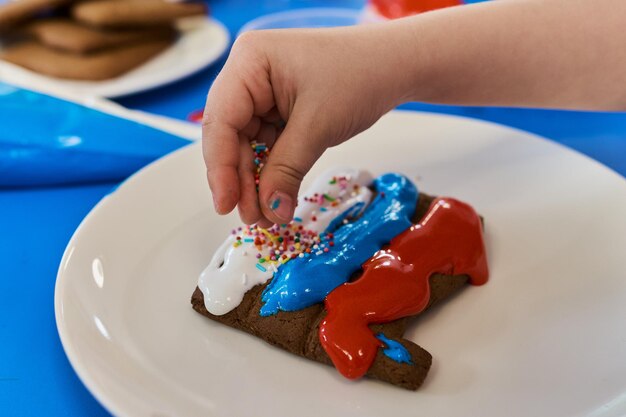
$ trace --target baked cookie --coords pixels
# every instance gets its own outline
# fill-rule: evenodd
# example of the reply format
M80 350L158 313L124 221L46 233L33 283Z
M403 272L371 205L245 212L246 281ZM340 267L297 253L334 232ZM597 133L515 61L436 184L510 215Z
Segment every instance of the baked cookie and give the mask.
M74 0L20 0L18 1L10 1L1 5L0 6L0 33L9 31L13 29L17 26L35 17L40 14L54 9L72 2Z
M155 40L157 41L144 42L101 51L86 55L78 55L61 51L47 47L37 42L23 42L5 49L0 58L7 61L45 75L66 79L93 81L109 79L116 77L144 63L169 47L173 41L169 40Z
M434 198L420 193L407 178L397 174L387 174L375 179L373 189L366 186L372 179L361 171L339 170L323 175L299 204L293 222L264 230L249 226L236 230L218 250L200 278L192 299L192 307L204 316L254 335L295 354L320 362L334 365L345 377L355 379L366 375L408 389L417 389L424 381L432 361L431 355L413 342L402 338L409 319L456 292L468 283L479 285L486 282L488 274L480 218L470 206L450 198Z
M176 36L176 30L170 26L160 26L147 28L129 29L118 29L114 31L102 30L89 27L67 18L49 18L34 21L28 24L22 29L21 33L34 38L44 45L74 53L83 54L114 47L150 41L170 40Z
M206 14L207 10L205 3L193 2L170 2L163 0L96 0L73 5L71 12L73 17L83 23L97 27L115 28L124 27L141 27L168 24L179 18Z

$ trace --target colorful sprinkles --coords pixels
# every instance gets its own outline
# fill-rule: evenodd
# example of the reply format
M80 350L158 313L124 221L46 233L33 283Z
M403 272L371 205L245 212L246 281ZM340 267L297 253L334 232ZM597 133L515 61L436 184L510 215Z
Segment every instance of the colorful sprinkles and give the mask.
M304 219L296 216L289 224L275 225L265 230L255 225L240 227L231 231L234 238L233 247L237 248L243 245L247 248L255 248L257 252L253 258L256 262L256 268L263 272L270 270L276 272L278 267L292 259L323 255L329 252L334 245L334 234L324 232L318 233L303 226ZM344 197L357 195L360 191L360 186L348 187L350 177L334 177L328 182L331 187L339 187L339 192L331 190L325 193L316 193L311 196L304 197L304 201L315 204L320 212L328 211L328 207L334 207L340 204ZM253 142L252 147L255 153L255 163L257 167L256 180L258 189L258 177L269 153L265 144ZM317 221L317 215L316 210L312 210L308 219L313 222ZM344 219L343 224L348 223L351 219Z
M260 180L260 174L266 162L270 152L269 149L265 143L258 143L254 141L250 144L254 153L254 163L256 167L255 174L255 181L256 189L258 192Z
M288 261L297 257L304 257L326 253L334 244L332 233L323 233L319 234L314 231L306 229L295 221L285 225L275 225L266 230L255 225L235 229L231 233L236 237L233 246L236 248L243 245L253 246L257 251L256 256L256 268L263 272L267 272L267 264L272 270Z

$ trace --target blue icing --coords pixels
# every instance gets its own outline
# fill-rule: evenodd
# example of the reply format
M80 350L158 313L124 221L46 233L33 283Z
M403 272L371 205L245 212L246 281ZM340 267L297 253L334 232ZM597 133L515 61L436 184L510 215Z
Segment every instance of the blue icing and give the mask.
M365 202L359 202L354 205L346 210L338 216L331 221L327 227L324 232L327 233L333 233L343 225L343 220L352 217L356 217L360 213L361 213L365 206Z
M386 345L383 349L383 353L388 357L396 362L401 363L405 363L413 365L412 359L410 354L404 346L398 342L387 338L384 334L380 333L375 336Z
M260 311L261 316L268 316L281 311L296 311L320 302L336 287L348 281L351 275L360 269L362 264L391 239L411 226L410 219L414 213L418 195L418 191L411 181L399 174L385 174L373 181L378 194L359 219L341 227L334 233L334 246L326 253L294 259L282 266L262 294L263 305Z

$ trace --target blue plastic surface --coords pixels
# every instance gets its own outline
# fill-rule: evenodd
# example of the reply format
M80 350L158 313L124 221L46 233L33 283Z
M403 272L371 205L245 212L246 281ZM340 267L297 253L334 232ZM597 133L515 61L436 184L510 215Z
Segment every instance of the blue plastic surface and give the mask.
M108 415L83 386L73 372L62 350L55 328L53 305L54 282L58 265L65 246L74 230L95 203L113 188L114 184L37 190L0 190L0 416L20 417L25 416L81 416L96 417ZM533 110L483 109L409 104L405 108L469 116L515 126L550 138L580 151L605 164L621 174L626 176L626 114L593 113ZM207 90L224 60L210 68L173 85L119 100L122 105L182 119L191 112L203 106ZM364 1L342 0L263 0L255 1L233 0L216 0L211 2L212 13L227 25L233 35L247 21L258 16L295 7L361 7ZM5 122L0 109L0 125Z
M73 183L83 183L122 180L147 164L170 152L190 143L190 141L156 129L122 118L101 112L75 103L16 87L0 82L0 107L2 111L0 127L0 187L55 185Z

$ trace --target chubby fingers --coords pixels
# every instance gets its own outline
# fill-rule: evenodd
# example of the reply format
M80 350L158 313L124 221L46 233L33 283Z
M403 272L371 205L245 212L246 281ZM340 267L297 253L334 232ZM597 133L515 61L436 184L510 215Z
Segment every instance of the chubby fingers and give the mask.
M255 156L251 146L251 140L253 140L258 143L264 143L269 147L273 146L276 136L276 127L272 124L261 121L256 133L252 138L248 136L240 135L240 163L239 167L240 195L238 206L239 214L243 222L247 224L260 223L261 226L268 226L259 206L257 190L257 185L255 181L255 175L258 168L254 161Z
M264 54L262 44L258 44L255 37L243 36L237 40L223 69L218 76L208 94L203 120L202 134L203 154L207 170L207 176L216 211L224 215L232 210L239 203L246 221L261 216L254 210L250 193L255 187L250 187L249 164L241 160L249 155L242 148L242 142L247 138L254 138L259 132L261 125L259 116L268 113L274 106L274 99L272 87L269 80L269 64Z
M243 82L235 77L235 74L228 70L227 65L216 79L208 95L203 118L202 131L202 137L203 155L207 170L207 176L210 188L212 192L215 209L220 214L225 214L231 211L239 201L240 195L240 181L238 173L240 160L240 149L239 136L241 131L248 127L253 117L253 101Z
M288 223L293 217L300 185L305 175L325 150L327 146L321 129L313 123L310 117L296 107L282 132L275 143L260 178L259 203L263 216L272 223Z

